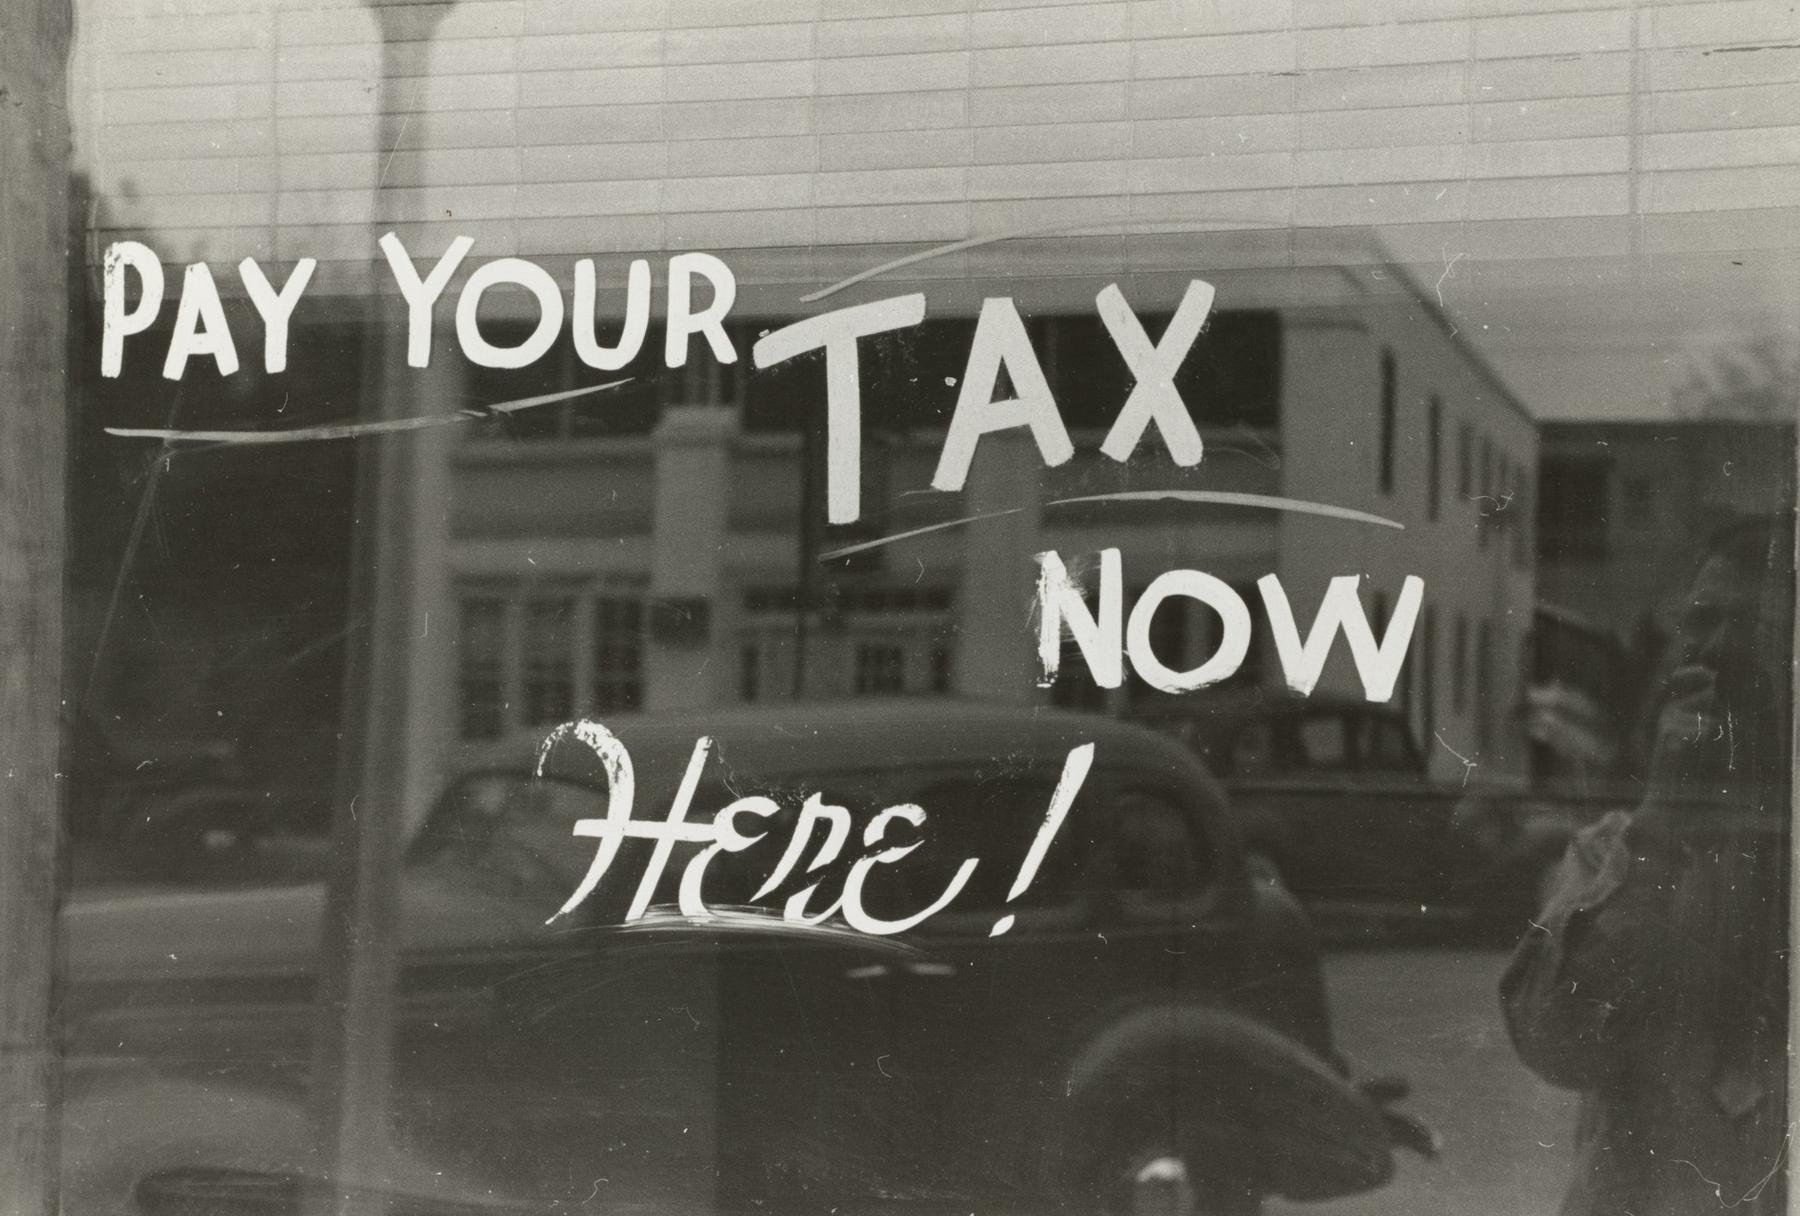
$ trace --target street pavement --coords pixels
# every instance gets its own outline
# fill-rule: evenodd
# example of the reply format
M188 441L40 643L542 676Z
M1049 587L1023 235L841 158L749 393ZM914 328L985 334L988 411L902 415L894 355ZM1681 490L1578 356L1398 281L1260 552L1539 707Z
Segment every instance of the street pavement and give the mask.
M1440 1159L1427 1162L1409 1153L1400 1153L1395 1181L1374 1193L1320 1204L1269 1203L1268 1212L1285 1216L1545 1216L1556 1211L1570 1164L1570 1138L1576 1116L1577 1096L1542 1083L1519 1063L1509 1044L1497 1003L1497 982L1508 955L1502 949L1411 949L1342 950L1327 957L1327 968L1339 1045L1360 1077L1394 1072L1410 1080L1414 1092L1401 1106L1423 1118L1443 1139Z

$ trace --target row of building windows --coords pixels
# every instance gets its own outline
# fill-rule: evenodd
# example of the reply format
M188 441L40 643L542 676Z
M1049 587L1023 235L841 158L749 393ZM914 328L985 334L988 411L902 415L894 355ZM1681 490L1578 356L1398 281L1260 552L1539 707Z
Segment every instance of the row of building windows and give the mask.
M643 705L647 610L643 595L610 589L525 594L490 588L462 596L459 659L461 732L465 738L494 738L516 727L554 725L578 714L630 711ZM751 592L744 599L765 617L747 621L739 648L738 697L745 702L787 699L798 695L948 693L952 686L951 623L945 613L934 613L907 625L896 625L890 613L853 609L808 639L778 612L769 612L770 594ZM1216 647L1219 621L1202 607L1171 600L1152 618L1151 639L1155 652L1173 665L1182 666ZM1093 682L1083 658L1071 643L1052 700L1066 706L1101 708L1107 697ZM1230 687L1260 683L1270 644L1261 626ZM1125 695L1136 701L1155 692L1135 679ZM948 589L928 589L924 598L948 608ZM870 592L861 598L885 605L885 598Z
M1502 690L1494 687L1501 671L1496 665L1498 642L1494 622L1458 611L1451 616L1447 656L1440 651L1440 614L1435 605L1424 606L1403 679L1403 693L1424 744L1429 748L1439 728L1440 662L1448 662L1450 711L1459 716L1474 713L1474 745L1478 753L1495 747L1500 722L1495 711L1504 709L1495 695ZM1514 669L1523 678L1525 657L1521 649ZM1378 619L1384 619L1384 607L1378 599Z
M941 629L896 630L876 624L852 623L829 634L804 641L796 631L747 628L739 646L738 699L745 703L789 700L797 698L921 693L943 695L951 692L952 662L950 646Z
M951 692L954 589L947 585L900 585L874 583L834 583L823 589L814 611L801 620L798 610L802 592L792 585L751 587L743 592L744 619L739 647L739 700L749 702L818 697L911 693L944 694Z
M469 739L493 739L515 728L556 725L578 715L624 712L641 708L645 700L645 651L653 623L650 603L641 586L604 584L545 590L503 585L470 587L461 594L458 660L460 734ZM742 596L746 614L739 647L738 696L744 703L812 696L950 692L952 671L949 587L861 587L834 597L830 617L815 615L808 632L796 627L793 615L796 593L790 588L752 588Z
M1530 563L1531 549L1530 474L1510 459L1488 435L1477 435L1474 423L1464 420L1457 424L1456 492L1461 499L1475 505L1478 521L1477 546L1486 549L1492 531L1503 530L1510 534L1513 562L1522 568ZM1385 349L1381 352L1378 424L1378 486L1383 495L1395 494L1399 419L1398 364L1393 350ZM1427 458L1425 500L1427 520L1438 521L1443 510L1448 407L1435 392L1427 398L1425 423Z
M724 366L698 345L682 368L665 368L659 327L652 323L636 360L617 373L598 372L581 364L566 333L551 350L527 368L512 370L467 367L464 405L476 409L628 377L630 382L599 395L494 415L478 432L492 437L545 440L649 433L666 405L709 404L739 408L747 431L791 432L821 418L825 391L823 356L794 359L760 371L751 370L750 351L759 336L787 323L778 319L749 319L726 324L739 359ZM966 368L975 321L972 317L929 318L919 326L866 338L858 345L866 429L877 434L946 427ZM1198 426L1272 429L1278 424L1282 338L1279 315L1269 310L1214 313L1173 380ZM1065 423L1072 429L1109 427L1135 381L1097 315L1028 316L1026 330ZM518 346L531 334L527 322L483 322L484 337L498 346ZM1145 331L1159 337L1168 315L1142 316ZM617 334L598 333L602 346L617 341Z
M641 590L604 585L553 591L492 587L467 591L461 598L459 669L461 734L470 739L492 739L516 727L556 725L580 714L617 713L643 707L648 604ZM745 594L760 609L744 626L738 652L738 698L748 703L808 696L949 693L952 687L951 623L946 613L933 613L908 624L896 624L891 613L850 612L809 640L781 613L768 611L768 593ZM1474 712L1477 750L1495 745L1496 632L1492 622L1457 611L1449 620L1447 655L1440 650L1440 611L1425 605L1401 689L1423 743L1429 745L1439 725L1440 662L1447 662L1450 710L1458 716ZM1171 600L1151 620L1151 647L1170 666L1185 666L1215 649L1221 624L1201 605ZM1101 710L1110 704L1073 641L1067 638L1052 701L1065 707ZM1264 682L1272 644L1259 620L1243 665L1223 687L1254 687ZM1129 704L1162 696L1132 675L1121 694ZM1392 607L1388 595L1378 592L1371 606L1373 620L1384 630ZM948 589L930 589L932 601L948 603Z
M582 713L619 712L642 706L644 677L645 601L639 592L609 588L522 592L498 587L464 594L460 601L459 678L460 733L467 739L496 738L513 727L557 724Z

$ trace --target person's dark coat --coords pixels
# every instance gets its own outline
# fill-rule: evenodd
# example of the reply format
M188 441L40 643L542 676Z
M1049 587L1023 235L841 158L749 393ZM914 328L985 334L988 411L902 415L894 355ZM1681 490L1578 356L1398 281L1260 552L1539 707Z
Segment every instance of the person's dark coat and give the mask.
M1523 1062L1551 1084L1583 1092L1574 1171L1561 1216L1691 1216L1699 1212L1757 1216L1785 1211L1786 1129L1786 985L1779 884L1770 879L1767 854L1780 836L1767 832L1755 846L1733 831L1689 841L1617 811L1575 839L1543 908L1503 974L1501 996L1508 1027Z

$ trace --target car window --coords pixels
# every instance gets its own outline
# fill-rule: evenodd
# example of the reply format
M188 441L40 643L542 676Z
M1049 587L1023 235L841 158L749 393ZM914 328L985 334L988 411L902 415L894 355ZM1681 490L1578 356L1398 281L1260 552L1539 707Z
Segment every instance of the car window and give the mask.
M1001 908L1017 875L1017 866L1000 859L1023 859L1044 817L1055 785L1047 775L1003 774L943 779L923 788L914 800L928 815L921 846L896 872L903 872L910 899L929 899L944 888L964 858L982 858L954 906L961 911L975 911ZM1069 894L1072 876L1082 870L1088 850L1079 846L1086 824L1084 800L1078 797L1036 879L1019 902L1027 906L1052 902Z
M823 908L839 895L850 866L865 853L860 840L863 827L883 804L873 789L878 780L873 775L849 772L799 780L770 780L733 771L726 779L701 782L688 814L689 820L710 822L720 809L745 797L765 797L775 802L779 810L765 819L738 817L736 830L761 839L744 851L719 853L709 862L702 888L703 899L710 906L754 904L778 910L789 896L813 883L818 887L812 903ZM825 838L825 828L815 829L806 842L793 870L774 888L759 899L751 899L778 869L798 827L803 807L815 794L824 805L842 807L850 813L851 833L837 858L816 870L809 868ZM683 867L701 846L679 845L665 870L653 903L675 903ZM902 845L913 837L903 823L889 833L894 842Z
M462 778L447 790L411 849L409 865L449 875L493 895L515 894L552 902L573 887L587 867L592 844L572 838L572 827L578 819L601 817L606 813L606 792L568 782L520 773L483 773Z
M1210 849L1195 831L1196 818L1159 791L1128 789L1117 798L1112 808L1109 839L1113 861L1113 881L1119 891L1183 898L1203 888L1211 878L1214 867Z

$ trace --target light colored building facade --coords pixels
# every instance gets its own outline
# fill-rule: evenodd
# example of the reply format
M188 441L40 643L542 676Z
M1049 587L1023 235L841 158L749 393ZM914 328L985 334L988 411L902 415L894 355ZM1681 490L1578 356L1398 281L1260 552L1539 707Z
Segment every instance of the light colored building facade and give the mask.
M1373 299L1350 269L1214 276L1226 302L1211 336L1240 331L1245 359L1273 359L1254 422L1206 426L1212 402L1189 400L1207 448L1198 467L1177 468L1152 429L1126 464L1098 453L1105 427L1071 425L1076 456L1050 470L1024 431L986 439L960 495L928 490L944 435L941 426L865 439L864 517L855 528L825 528L824 550L1001 510L1022 512L907 538L820 568L814 611L801 612L802 441L797 429L760 429L737 390L666 406L645 434L579 439L558 425L535 438L471 436L452 450L446 618L461 620L459 637L435 655L459 717L438 727L479 735L530 722L554 722L578 707L680 709L732 702L883 692L947 693L1048 701L1059 694L1037 688L1034 554L1054 548L1071 568L1092 570L1103 548L1121 549L1128 602L1164 569L1197 568L1232 584L1261 618L1256 579L1277 573L1306 626L1330 577L1361 574L1372 615L1383 621L1408 574L1423 577L1427 594L1400 693L1444 772L1460 772L1466 756L1484 777L1516 775L1520 760L1509 740L1533 595L1528 499L1537 433L1528 415L1423 298ZM1405 531L1256 507L1060 500L1168 487L1295 498L1374 513L1402 524ZM1192 667L1207 658L1217 634L1206 610L1180 601L1158 614L1157 654L1173 668ZM1071 312L1033 317L1040 363L1052 368L1085 349L1069 337ZM1264 636L1242 678L1278 687L1282 675ZM1340 641L1320 691L1360 692ZM957 390L924 376L917 389L947 409ZM1070 414L1111 418L1124 396L1115 402L1068 404ZM1128 681L1106 704L1168 696ZM824 408L817 382L792 400L794 413ZM971 318L946 324L966 346ZM1052 390L1079 381L1049 372Z

